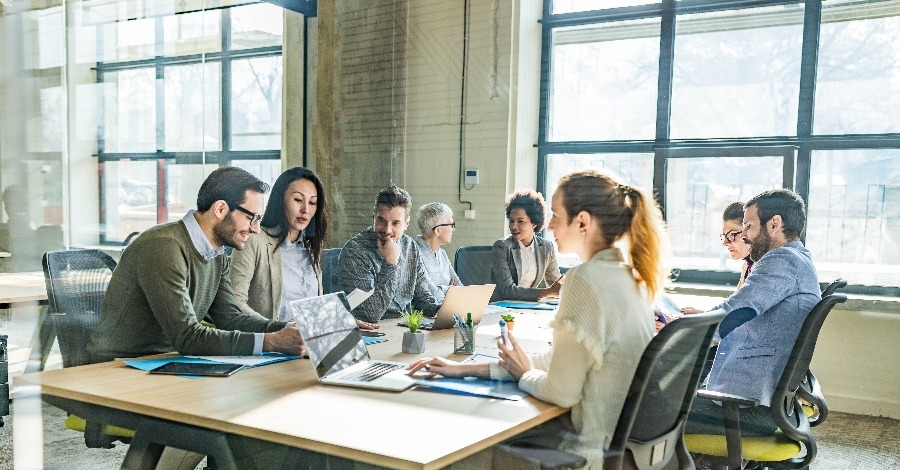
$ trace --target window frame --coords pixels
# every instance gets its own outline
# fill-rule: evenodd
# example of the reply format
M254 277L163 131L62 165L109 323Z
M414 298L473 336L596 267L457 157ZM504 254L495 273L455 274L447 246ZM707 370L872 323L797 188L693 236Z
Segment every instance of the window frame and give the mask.
M108 203L105 196L105 163L124 161L156 161L156 224L168 222L168 210L166 198L167 186L167 165L172 164L216 164L221 167L231 165L233 160L281 160L281 150L232 150L232 80L231 66L234 61L255 58L282 56L282 45L236 50L231 49L231 8L215 8L206 11L220 11L220 39L221 51L177 56L163 56L164 42L157 42L155 58L116 62L98 62L95 67L97 85L104 83L104 74L130 70L153 68L157 80L163 78L168 67L220 62L220 75L221 150L181 151L170 152L162 150L165 146L165 101L164 90L158 92L155 105L157 114L156 123L156 152L106 152L103 129L98 129L97 139L98 146L99 202L99 218L101 227L106 227ZM124 241L110 238L105 230L100 230L99 237L100 245L121 245ZM154 16L158 37L162 37L164 19L172 15ZM102 40L98 34L98 42Z
M683 155L683 149L692 149L694 157L700 151L726 155L734 150L786 148L796 149L791 186L805 201L809 199L812 152L820 150L882 149L900 149L900 133L825 135L813 134L814 107L822 13L822 0L662 0L656 4L643 5L559 14L553 14L553 0L543 0L539 117L537 179L537 190L544 193L547 187L548 155L567 153L654 153L653 189L664 212L667 160ZM670 137L676 19L681 15L784 5L803 6L803 25L796 135L786 136L769 136L734 138L675 139ZM625 21L649 18L661 18L657 103L656 135L654 140L582 141L548 141L549 132L554 29L564 27ZM712 284L731 284L732 275L712 270L681 270L682 281ZM847 287L846 292L900 297L900 287L856 285ZM800 240L806 241L805 231ZM786 157L784 172L788 170Z

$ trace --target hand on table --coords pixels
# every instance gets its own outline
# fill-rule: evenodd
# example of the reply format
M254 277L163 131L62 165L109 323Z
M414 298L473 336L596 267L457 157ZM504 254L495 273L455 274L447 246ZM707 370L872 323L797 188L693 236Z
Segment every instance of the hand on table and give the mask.
M681 309L681 313L688 315L700 313L704 313L704 310L697 309L692 307L685 307Z
M410 364L407 369L409 370L408 375L412 375L423 369L426 371L436 373L446 377L465 377L465 367L458 362L439 357L426 357L417 360Z
M357 326L362 330L375 330L380 328L380 325L375 324L362 321L357 319L356 322Z
M307 348L295 324L289 323L286 327L276 332L268 333L264 334L263 352L276 352L293 355L306 356L308 352Z

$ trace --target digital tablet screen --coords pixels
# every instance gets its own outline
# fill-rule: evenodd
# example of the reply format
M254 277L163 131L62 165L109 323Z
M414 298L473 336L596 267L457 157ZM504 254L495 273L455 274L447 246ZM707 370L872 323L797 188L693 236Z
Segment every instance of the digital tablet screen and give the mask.
M159 374L184 375L193 376L215 376L220 377L229 376L244 367L237 364L215 363L193 363L171 362L150 371L150 373Z

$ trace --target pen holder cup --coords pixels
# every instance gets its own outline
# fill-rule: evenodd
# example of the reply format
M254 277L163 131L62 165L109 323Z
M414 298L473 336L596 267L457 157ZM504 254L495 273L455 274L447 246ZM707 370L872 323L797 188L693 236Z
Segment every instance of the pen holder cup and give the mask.
M454 326L454 353L459 354L474 354L475 350L475 340L477 325L473 325L472 327L464 326Z

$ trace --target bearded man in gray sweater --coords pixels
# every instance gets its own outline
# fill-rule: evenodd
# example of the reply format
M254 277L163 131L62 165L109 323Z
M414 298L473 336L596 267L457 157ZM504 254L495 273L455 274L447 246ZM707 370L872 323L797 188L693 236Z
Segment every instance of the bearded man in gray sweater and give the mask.
M305 355L305 347L296 326L243 314L235 299L229 275L230 260L224 254L226 245L240 250L249 237L259 232L264 194L269 186L241 168L223 167L212 172L200 187L196 211L189 211L182 220L159 225L144 232L126 248L113 274L102 305L99 325L92 335L88 348L93 363L121 357L133 357L174 351L195 355L249 355L270 351ZM209 327L199 323L207 317L216 327Z
M409 226L412 201L408 193L401 188L392 185L379 191L373 211L373 225L352 238L343 247L339 261L338 284L347 294L356 289L373 292L369 298L351 311L358 320L375 323L384 318L396 318L410 305L425 312L425 316L434 316L440 307L435 295L439 290L429 278L420 257L420 252L414 241L404 233Z

